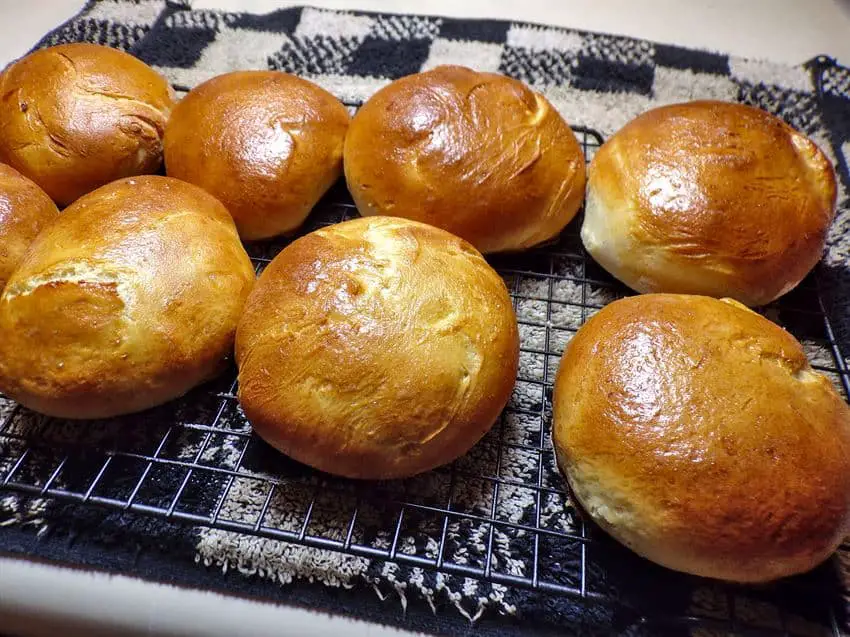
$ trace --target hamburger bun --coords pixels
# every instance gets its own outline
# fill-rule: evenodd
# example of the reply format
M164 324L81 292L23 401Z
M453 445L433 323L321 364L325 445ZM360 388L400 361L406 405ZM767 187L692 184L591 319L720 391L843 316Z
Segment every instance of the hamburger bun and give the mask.
M20 262L31 243L43 228L56 219L59 212L53 201L35 184L7 165L0 164L0 293Z
M384 215L401 216L440 227L465 239L484 253L522 250L555 238L576 214L583 200L585 181L585 160L574 133L549 102L520 82L498 74L480 73L460 66L442 66L426 72L405 77L389 84L367 101L354 117L345 143L345 174L349 190L361 215Z
M100 186L122 177L156 172L161 165L162 137L173 102L173 92L165 79L150 67L131 55L109 47L75 42L38 50L10 65L0 76L0 161L7 163L38 184L61 207Z
M600 526L635 552L666 567L702 576L740 582L763 582L806 571L824 561L838 546L850 528L850 409L828 379L812 369L799 342L787 332L734 300L682 295L657 294L627 298L607 305L578 331L564 353L555 383L553 435L557 459L578 501Z
M278 71L239 71L215 77L196 87L177 105L166 129L165 142L165 160L168 174L199 186L219 199L233 216L241 237L246 240L264 239L293 231L299 227L325 192L342 174L343 143L349 121L348 111L333 95L307 80Z
M711 101L701 101L656 108L634 119L602 145L590 165L584 221L580 235L587 250L611 274L638 292L672 292L734 298L750 307L765 304L793 289L821 258L827 232L835 211L836 184L832 165L814 143L773 115L749 106Z
M197 187L166 177L144 176L116 181L79 199L37 237L0 297L0 392L34 410L52 416L72 418L99 418L139 411L175 398L218 373L232 348L236 324L254 278L253 267L238 238L232 219L220 203Z
M518 333L510 298L502 279L468 243L438 228L398 218L376 217L352 220L310 233L285 247L262 274L247 303L237 332L236 355L239 372L239 401L256 433L283 453L323 471L352 478L379 479L407 477L455 460L469 449L491 428L511 394L518 363Z

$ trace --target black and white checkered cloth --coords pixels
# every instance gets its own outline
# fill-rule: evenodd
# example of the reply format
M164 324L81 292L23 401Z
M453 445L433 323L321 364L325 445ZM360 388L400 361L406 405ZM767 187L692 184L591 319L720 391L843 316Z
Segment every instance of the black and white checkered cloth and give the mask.
M179 89L186 90L211 77L234 69L271 68L306 76L350 104L358 104L392 79L450 62L517 77L545 94L570 124L596 129L607 136L641 112L663 104L701 98L746 102L777 114L818 142L840 171L839 213L829 238L829 249L822 267L836 322L843 327L844 352L850 352L850 217L847 197L850 187L850 71L821 58L799 66L789 66L622 37L514 22L288 8L262 15L191 9L190 4L160 0L109 0L89 3L82 13L41 40L37 47L77 41L95 42L128 51L161 71ZM202 527L187 529L159 521L88 511L100 543L88 553L83 545L71 551L16 535L19 551L110 567L163 579L209 586L196 562L243 574L219 576L219 587L269 597L268 582L293 584L283 598L386 620L382 613L398 614L398 605L375 605L373 587L379 597L396 596L413 616L416 603L458 610L458 614L478 621L482 635L530 628L508 622L488 628L488 617L522 615L578 634L592 627L608 635L620 625L615 611L602 608L590 611L567 601L534 596L498 586ZM50 509L44 502L0 497L0 520L15 528L27 523L46 529ZM686 608L726 604L724 599L712 601L710 592L681 589L680 596L654 602ZM234 516L262 502L262 497L234 484ZM167 548L173 554L165 561L144 561L127 543ZM428 631L464 633L463 626L436 623L426 615L412 626ZM370 601L352 591L346 601L325 591L340 587L368 590ZM498 547L497 556L510 564L512 547ZM305 580L320 582L326 587L296 583ZM661 570L651 572L652 577L668 577ZM228 454L226 444L217 452Z

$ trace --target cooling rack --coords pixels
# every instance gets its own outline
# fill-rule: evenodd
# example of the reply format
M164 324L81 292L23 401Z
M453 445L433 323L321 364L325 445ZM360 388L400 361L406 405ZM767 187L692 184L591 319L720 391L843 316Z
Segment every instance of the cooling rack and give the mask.
M514 394L493 430L467 455L448 466L408 480L362 483L326 476L282 457L254 436L236 401L235 370L173 402L141 414L99 421L66 421L38 416L4 398L0 404L0 490L102 507L284 541L574 599L580 606L598 604L617 608L629 624L781 634L839 634L846 622L843 598L846 588L838 564L850 556L844 546L833 561L810 574L764 588L730 587L669 572L631 555L582 518L557 470L550 437L552 383L565 345L585 320L609 302L630 293L590 259L580 243L581 214L553 244L523 254L490 259L509 287L521 337L520 369ZM828 376L848 398L850 377L825 309L815 273L793 292L762 311L802 341L814 366ZM319 204L303 232L357 216L344 185L338 184ZM248 248L258 274L287 241L250 244ZM588 162L603 141L599 134L591 129L574 129ZM690 603L671 609L664 599L681 589L690 590Z

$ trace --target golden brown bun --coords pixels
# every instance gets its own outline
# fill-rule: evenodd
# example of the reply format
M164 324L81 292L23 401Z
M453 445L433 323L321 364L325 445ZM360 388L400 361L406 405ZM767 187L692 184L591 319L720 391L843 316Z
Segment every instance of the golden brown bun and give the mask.
M59 212L53 201L35 184L7 165L0 163L0 292L4 288L7 281L23 257L26 251L39 232L56 218Z
M348 111L334 96L311 82L289 74L273 71L239 71L215 77L192 90L176 107L167 127L165 138L165 160L168 174L199 186L217 197L230 210L242 238L248 240L267 238L292 231L301 225L318 200L341 175L344 137L349 123Z
M236 324L254 278L253 266L239 241L233 222L224 207L201 189L167 177L144 176L116 181L79 199L38 236L0 298L0 391L29 408L49 415L72 418L96 418L134 412L168 401L216 374L232 350Z
M282 452L323 471L354 478L373 479L410 476L454 460L475 444L491 428L512 392L518 361L518 334L511 302L502 279L469 244L443 230L403 219L376 217L353 220L308 234L286 247L263 272L247 304L236 335L236 356L239 367L239 400L256 433Z
M464 238L484 253L525 249L556 237L577 213L584 195L585 163L581 149L570 127L544 97L518 81L493 73L481 73L459 66L440 66L433 70L405 77L386 86L369 99L353 118L345 145L345 175L350 192L361 215L395 215L435 225Z
M606 306L577 332L563 357L555 384L553 434L556 454L577 499L600 526L641 555L670 568L708 577L744 582L766 581L812 569L834 551L850 528L850 410L827 378L811 369L800 343L784 330L735 301L694 296L659 294L627 298Z
M160 167L165 125L173 104L173 93L165 79L138 59L121 51L93 44L73 43L39 50L10 65L0 76L0 158L34 181L61 205L67 205L82 195L118 178L154 172Z
M821 258L827 231L835 212L836 187L832 165L814 143L776 117L753 107L720 102L702 101L656 108L634 119L604 144L591 162L582 238L587 251L610 273L637 291L685 293L732 297L749 306L765 304L795 287Z

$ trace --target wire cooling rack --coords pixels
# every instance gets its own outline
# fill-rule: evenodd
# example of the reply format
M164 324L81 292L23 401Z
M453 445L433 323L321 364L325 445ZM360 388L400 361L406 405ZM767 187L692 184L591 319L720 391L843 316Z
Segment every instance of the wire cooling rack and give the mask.
M726 586L666 571L630 554L581 518L556 467L550 436L552 383L563 348L583 322L607 303L630 293L585 255L579 236L580 215L554 244L530 252L490 260L506 281L516 311L521 341L520 370L514 395L493 430L466 456L447 466L409 480L361 483L321 474L279 455L254 436L236 401L236 370L178 400L142 414L101 421L65 421L38 416L5 399L0 406L0 489L185 522L190 524L264 537L546 593L570 596L582 604L611 604L626 613L631 622L785 634L838 634L846 622L843 598L846 588L836 564L850 557L843 547L833 562L805 576L761 588ZM786 297L762 311L802 340L813 366L829 376L847 398L850 388L847 365L838 348L814 275ZM344 186L338 185L321 201L304 232L357 215ZM287 242L280 241L247 246L258 273ZM576 128L587 161L591 159L603 140L593 130ZM685 588L691 601L673 611L663 600Z

